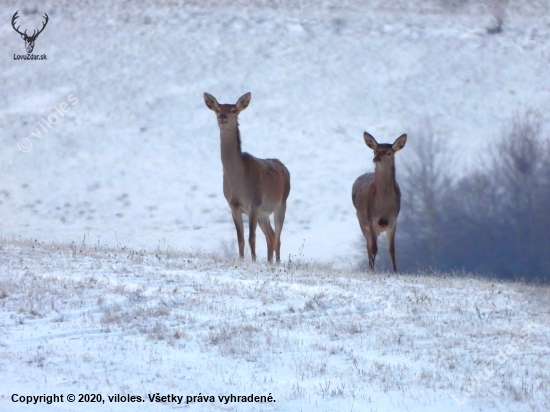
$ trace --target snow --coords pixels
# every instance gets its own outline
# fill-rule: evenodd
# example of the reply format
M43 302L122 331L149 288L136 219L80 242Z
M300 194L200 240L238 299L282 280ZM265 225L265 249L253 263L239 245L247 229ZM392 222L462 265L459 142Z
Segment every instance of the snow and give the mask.
M34 53L48 55L45 61L13 61L13 54L24 54L24 43L8 24L0 26L0 42L4 56L0 61L0 230L2 241L0 276L0 325L0 410L30 409L8 399L8 394L89 393L248 395L273 393L277 404L212 406L224 410L332 410L515 411L548 409L548 290L451 277L365 275L354 271L365 250L351 201L351 187L356 177L372 169L372 157L361 136L366 129L380 142L391 142L404 132L412 143L428 122L436 134L446 136L456 157L455 175L482 166L483 155L515 113L535 108L547 124L550 119L550 12L548 2L511 0L506 6L502 34L486 34L495 16L489 2L470 2L455 8L451 0L338 1L280 0L129 3L120 1L91 4L61 0L20 4L7 0L0 11L0 21L8 22L18 8L22 27L40 26L42 11L49 13L49 24L36 40ZM282 237L283 266L251 265L248 250L244 263L231 261L237 254L233 221L223 194L218 128L201 95L207 90L222 103L232 103L251 90L252 103L240 116L243 149L258 157L277 157L290 169L292 185ZM461 406L469 379L484 371L484 360L495 356L531 322L539 325L491 378L484 381ZM42 123L64 102L71 108L50 128ZM98 410L93 404L56 404L58 410ZM266 257L263 235L258 231L258 258ZM133 405L111 403L102 410L128 410ZM33 149L24 153L17 147L21 139L29 139ZM397 178L407 154L406 147L397 157ZM153 411L158 405L146 402L140 405ZM68 98L72 93L79 101L72 106Z
M548 409L548 343L550 336L548 289L448 275L370 275L300 260L278 265L227 260L214 255L188 254L169 249L149 253L123 248L113 249L98 245L43 244L36 242L3 242L1 251L0 304L0 410L28 410L30 406L12 402L11 395L101 394L106 404L57 402L54 410L135 410L136 404L108 402L108 395L141 396L140 410L160 410L177 406L172 402L151 402L148 396L183 396L181 406L194 410L262 410L285 411L316 410L345 411L540 411ZM223 403L217 396L274 396L274 403ZM187 396L215 396L215 403L187 402ZM45 403L33 405L32 410L51 410Z
M161 241L178 249L237 252L232 220L221 190L222 175L216 117L205 107L201 94L206 90L223 102L233 103L248 90L252 92L251 106L240 115L243 149L259 157L279 157L291 171L292 186L282 240L284 255L297 254L301 247L308 258L345 264L357 259L360 235L351 201L351 185L357 176L372 169L371 156L361 137L366 129L381 142L392 141L406 131L412 143L428 120L436 133L447 137L458 158L456 174L481 166L479 157L515 114L534 107L547 122L550 105L549 67L550 20L546 2L513 2L508 5L503 34L485 34L493 19L490 9L473 4L462 8L443 7L444 2L382 2L370 4L294 1L239 3L221 7L215 3L168 5L126 5L122 2L93 6L60 1L49 4L50 23L37 40L34 53L47 53L48 61L17 61L1 59L2 87L0 118L2 192L0 210L5 217L0 224L2 235L52 241L80 241L85 235L102 243L152 249ZM41 118L50 115L72 93L79 102L40 139L32 136ZM8 25L0 33L7 56L24 51L22 41ZM20 24L39 24L43 4L37 4L35 14L21 13ZM9 2L0 14L8 22L17 3ZM25 137L34 145L26 154L16 144ZM407 154L405 149L397 159L398 177ZM265 247L259 247L259 255L265 257Z

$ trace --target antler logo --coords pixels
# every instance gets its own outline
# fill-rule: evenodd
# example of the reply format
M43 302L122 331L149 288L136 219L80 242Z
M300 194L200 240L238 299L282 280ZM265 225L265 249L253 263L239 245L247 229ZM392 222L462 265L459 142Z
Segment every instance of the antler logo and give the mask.
M48 14L44 13L45 20L41 29L37 31L34 30L32 35L28 35L26 30L22 33L19 29L20 26L16 27L15 28L16 20L18 17L18 11L16 11L12 18L12 26L17 33L19 33L25 42L26 51L30 54L33 51L35 42L40 33L43 31L47 24L49 19Z

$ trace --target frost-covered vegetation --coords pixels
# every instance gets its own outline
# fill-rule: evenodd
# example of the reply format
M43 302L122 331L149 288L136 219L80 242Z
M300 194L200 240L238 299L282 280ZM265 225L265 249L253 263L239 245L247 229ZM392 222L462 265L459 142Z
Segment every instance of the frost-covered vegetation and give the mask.
M191 403L192 410L229 410L432 411L547 411L550 393L547 357L550 336L548 288L482 280L464 274L370 275L294 259L277 265L226 260L220 257L161 250L149 253L129 249L70 244L47 244L23 242L2 242L0 253L0 410L17 410L11 394L94 393L142 396L144 410L157 410L174 404L150 402L148 396L163 395L196 396L215 396L215 404ZM273 396L275 403L222 403L216 396ZM135 410L135 403L110 403L106 405L77 404L70 410ZM47 404L33 405L33 410L47 410Z

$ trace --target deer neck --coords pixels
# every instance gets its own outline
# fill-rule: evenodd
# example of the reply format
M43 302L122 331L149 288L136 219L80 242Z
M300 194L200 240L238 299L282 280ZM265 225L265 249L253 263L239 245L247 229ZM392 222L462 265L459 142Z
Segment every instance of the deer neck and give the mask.
M224 174L231 180L239 178L244 172L244 165L242 156L240 136L238 125L238 123L232 124L234 125L227 124L222 128L220 128L221 153L221 157Z
M383 165L378 163L375 168L375 174L374 181L378 192L387 193L391 193L395 192L396 181L395 176L395 166L393 162L390 164Z

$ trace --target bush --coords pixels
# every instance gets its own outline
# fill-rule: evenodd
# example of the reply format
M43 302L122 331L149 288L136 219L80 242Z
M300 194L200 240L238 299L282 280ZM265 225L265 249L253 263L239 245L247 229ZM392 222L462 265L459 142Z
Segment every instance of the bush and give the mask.
M501 138L488 149L480 147L478 155L483 164L479 169L459 178L451 179L449 152L443 139L436 137L429 126L425 132L412 137L408 156L398 168L398 179L402 192L402 207L398 222L396 245L399 271L415 271L421 269L455 270L460 269L503 278L550 282L550 141L543 137L540 117L533 111L521 116L516 116L504 131Z

